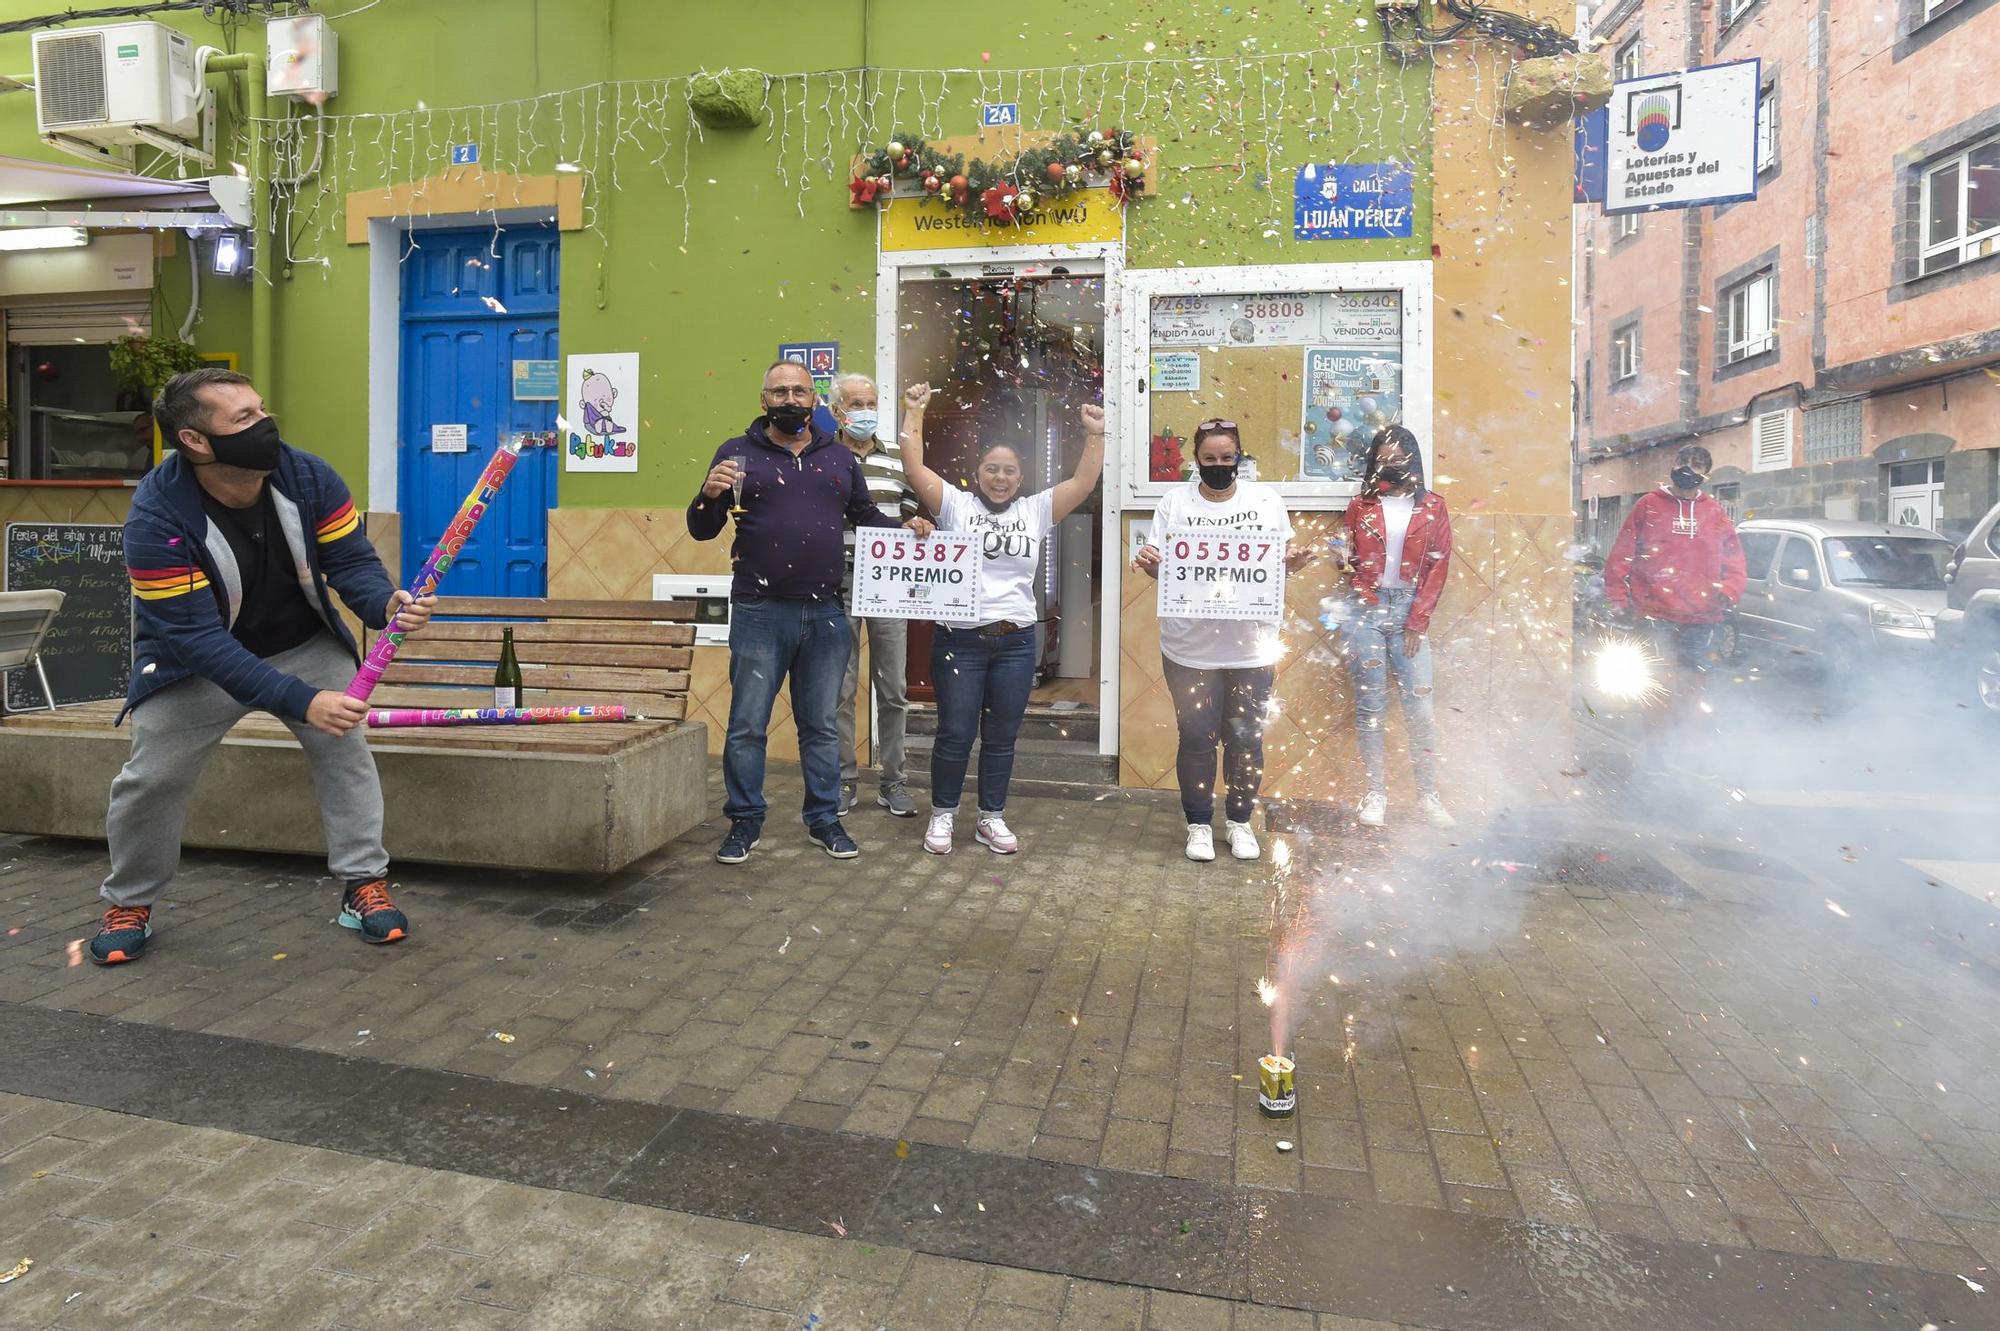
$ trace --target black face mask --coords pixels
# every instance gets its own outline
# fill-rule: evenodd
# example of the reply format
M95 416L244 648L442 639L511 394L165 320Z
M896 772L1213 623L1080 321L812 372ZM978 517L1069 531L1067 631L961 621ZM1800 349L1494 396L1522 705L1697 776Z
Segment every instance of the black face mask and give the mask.
M1671 480L1676 487L1686 490L1699 490L1706 478L1699 472L1687 467L1676 467L1671 473Z
M1407 466L1396 464L1387 464L1378 468L1376 474L1378 488L1390 490L1398 489L1411 479L1411 471Z
M769 408L768 420L779 431L786 434L797 434L804 430L812 415L812 407L789 403Z
M1236 481L1239 469L1239 461L1233 460L1226 464L1199 464L1198 469L1202 484L1212 491L1219 492L1228 490Z
M1012 498L1002 503L997 503L988 497L983 490L975 489L975 493L981 503L989 513L998 514L1005 512L1014 502Z
M213 453L215 462L249 471L269 473L277 468L283 442L274 418L266 416L245 429L231 434L208 434L206 438Z

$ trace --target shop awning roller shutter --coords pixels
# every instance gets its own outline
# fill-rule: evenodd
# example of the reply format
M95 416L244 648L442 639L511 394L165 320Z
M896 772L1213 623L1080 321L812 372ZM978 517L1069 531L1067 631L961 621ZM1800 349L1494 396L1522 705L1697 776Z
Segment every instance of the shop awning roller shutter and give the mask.
M41 303L25 302L6 305L4 312L7 342L14 345L47 346L80 343L108 343L123 335L151 333L151 291L145 291L108 298Z

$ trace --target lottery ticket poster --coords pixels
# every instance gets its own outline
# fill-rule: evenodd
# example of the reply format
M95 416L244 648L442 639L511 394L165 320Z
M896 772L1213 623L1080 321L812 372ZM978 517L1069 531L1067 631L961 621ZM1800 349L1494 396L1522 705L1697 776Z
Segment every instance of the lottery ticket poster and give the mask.
M1157 542L1163 559L1158 576L1157 614L1162 618L1226 619L1272 623L1282 622L1284 611L1284 533L1264 530L1183 529L1167 531Z
M850 613L856 617L917 619L948 623L979 624L983 557L979 537L975 533L938 531L928 538L918 538L902 529L866 528L857 533Z

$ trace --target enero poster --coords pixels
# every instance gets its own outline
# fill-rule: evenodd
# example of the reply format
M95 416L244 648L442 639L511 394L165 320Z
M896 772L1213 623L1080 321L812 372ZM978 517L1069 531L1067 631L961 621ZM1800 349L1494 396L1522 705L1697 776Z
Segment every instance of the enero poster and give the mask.
M1402 417L1402 356L1400 344L1346 347L1313 347L1305 349L1301 475L1307 480L1359 481L1366 446L1376 432Z
M566 471L635 472L638 468L637 446L641 421L639 413L639 353L570 354L567 358L564 390L565 414L561 422Z

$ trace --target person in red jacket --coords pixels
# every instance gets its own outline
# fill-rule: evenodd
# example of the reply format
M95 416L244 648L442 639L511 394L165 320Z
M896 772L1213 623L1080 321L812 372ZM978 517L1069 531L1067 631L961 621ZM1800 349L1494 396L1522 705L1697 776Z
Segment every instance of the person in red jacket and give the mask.
M1717 662L1723 621L1743 595L1746 579L1744 554L1734 525L1718 501L1702 491L1714 464L1710 452L1697 444L1679 449L1667 484L1638 498L1611 550L1605 568L1605 596L1612 612L1634 616L1669 673L1667 707L1650 713L1655 730L1671 716L1682 715L1699 702L1707 671Z
M1354 681L1357 731L1369 782L1358 815L1369 826L1382 826L1387 814L1386 770L1382 724L1387 707L1386 678L1393 675L1399 689L1421 811L1434 826L1449 827L1455 822L1437 792L1431 661L1426 641L1427 628L1450 572L1451 521L1443 498L1426 486L1418 439L1402 426L1389 426L1373 436L1364 458L1362 494L1347 508L1345 516L1352 602L1339 624L1339 641Z

